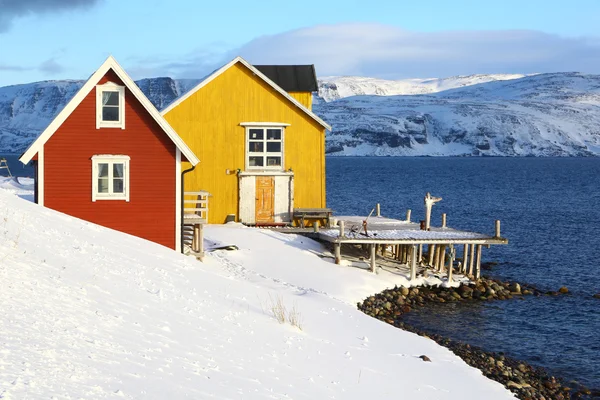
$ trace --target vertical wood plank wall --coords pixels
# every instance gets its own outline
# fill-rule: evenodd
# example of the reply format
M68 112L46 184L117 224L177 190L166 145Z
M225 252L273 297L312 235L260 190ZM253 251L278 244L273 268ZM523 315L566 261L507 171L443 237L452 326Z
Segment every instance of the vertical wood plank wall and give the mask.
M245 122L278 122L290 124L285 130L284 151L284 170L294 170L294 207L325 207L325 129L241 64L237 63L164 115L166 119L199 158L201 163L185 177L185 190L205 190L211 193L209 223L223 223L228 214L235 214L239 221L238 198L238 178L235 173L226 174L226 169L234 172L238 169L245 171L245 128L238 124ZM307 93L303 101L309 101ZM183 169L189 165L184 163Z

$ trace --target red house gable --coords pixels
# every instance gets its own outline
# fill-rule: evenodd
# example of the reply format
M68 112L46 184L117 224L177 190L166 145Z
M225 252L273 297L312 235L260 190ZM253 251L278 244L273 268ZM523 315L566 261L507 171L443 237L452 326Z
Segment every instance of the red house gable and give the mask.
M198 162L196 158L111 56L20 159L28 163L36 154L38 159L38 203L50 208L101 225L153 241L174 249L180 245L180 190L181 158L186 159L194 165Z

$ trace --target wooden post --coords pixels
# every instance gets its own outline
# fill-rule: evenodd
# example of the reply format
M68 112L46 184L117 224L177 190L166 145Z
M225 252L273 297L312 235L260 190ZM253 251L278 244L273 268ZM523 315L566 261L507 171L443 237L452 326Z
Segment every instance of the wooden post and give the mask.
M319 231L320 221L316 220L315 222L314 220L313 227L314 233L318 233Z
M411 211L412 213L411 209L408 209L406 215L406 221L409 222L411 221Z
M463 259L461 271L462 273L466 273L467 271L468 254L469 250L469 244L465 244L464 246L463 253Z
M339 243L334 243L334 250L335 260L335 264L341 264L341 244Z
M338 222L339 228L339 235L340 237L344 237L345 236L345 232L344 221L340 221Z
M377 203L376 206L376 216L379 217L381 216L380 209L380 203Z
M455 249L451 244L450 249L450 258L448 268L448 273L447 278L449 283L452 282L453 268L454 261L455 257Z
M496 220L495 223L495 238L500 238L500 220Z
M416 268L417 250L417 246L413 244L412 249L411 265L410 276L410 280L412 280L416 279Z
M445 268L445 264L446 248L447 247L446 245L442 245L442 250L440 253L439 271L442 272L443 272Z
M418 256L417 258L419 263L421 262L423 255L423 244L419 244L418 251Z
M371 251L370 260L370 266L371 272L375 272L376 262L376 255L375 246L376 245L372 244L370 246L370 253Z
M477 252L476 259L477 257L476 264L476 277L477 281L480 277L481 269L481 261L482 245L477 245Z
M428 247L429 262L428 263L430 267L434 267L434 258L436 247L436 245L434 244L429 244Z
M200 252L200 224L196 223L195 225L194 223L193 234L193 250L196 254Z
M473 268L475 256L474 257L476 245L475 244L471 244L470 249L469 271L468 273L471 277L473 274Z
M442 228L446 228L447 219L447 215L448 214L444 213L442 215Z

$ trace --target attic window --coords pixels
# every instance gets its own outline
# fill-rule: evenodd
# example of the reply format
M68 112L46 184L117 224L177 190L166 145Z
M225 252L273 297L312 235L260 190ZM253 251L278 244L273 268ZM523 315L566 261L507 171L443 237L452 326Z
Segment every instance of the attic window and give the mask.
M97 117L96 121L97 129L102 128L118 128L125 129L125 114L124 110L125 88L110 82L96 87L96 105Z

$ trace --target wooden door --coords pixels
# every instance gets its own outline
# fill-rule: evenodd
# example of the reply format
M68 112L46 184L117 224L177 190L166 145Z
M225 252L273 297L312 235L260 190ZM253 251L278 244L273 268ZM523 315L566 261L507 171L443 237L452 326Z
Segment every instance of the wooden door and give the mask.
M266 176L256 176L256 196L255 219L255 224L274 223L274 178Z

